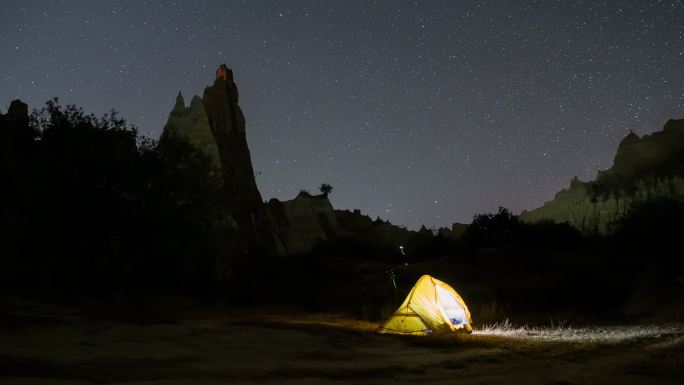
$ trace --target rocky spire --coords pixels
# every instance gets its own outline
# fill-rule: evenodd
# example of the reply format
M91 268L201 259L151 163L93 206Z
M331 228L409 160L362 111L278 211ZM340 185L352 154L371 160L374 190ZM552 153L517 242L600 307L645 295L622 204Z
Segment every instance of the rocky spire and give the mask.
M191 100L189 107L191 112L191 114L206 114L202 100L198 95L194 95L192 99Z
M28 126L28 105L17 99L12 101L5 117L16 126Z
M237 211L253 214L262 203L261 196L256 184L250 153L246 139L245 124L245 119L238 102L237 87L232 79L232 71L223 65L217 71L217 76L213 85L205 89L202 100L207 114L209 125L217 143L224 173L225 185L228 190L229 204Z
M185 109L185 104L183 96L180 90L176 98L176 102L173 108L172 112L183 112Z
M177 134L187 139L196 147L210 156L217 166L223 181L222 195L229 212L250 247L254 249L264 249L274 254L284 254L283 242L278 238L276 225L265 204L257 187L245 130L245 119L238 102L238 92L230 70L223 64L217 72L217 77L213 85L205 89L202 98L194 96L187 108L181 92L179 92L160 141L171 134Z
M249 244L255 248L263 248L274 253L279 253L278 249L281 242L275 238L275 224L262 200L261 195L257 187L245 130L245 118L238 102L238 92L237 87L233 80L233 73L227 66L221 65L216 72L216 78L213 85L205 89L202 100L207 117L209 126L217 144L221 162L226 202L232 215Z

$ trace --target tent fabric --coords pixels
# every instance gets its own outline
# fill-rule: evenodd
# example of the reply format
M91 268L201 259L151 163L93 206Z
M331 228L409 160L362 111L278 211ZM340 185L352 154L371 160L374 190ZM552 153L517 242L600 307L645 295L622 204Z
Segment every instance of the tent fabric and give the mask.
M417 282L401 305L389 320L378 331L382 333L411 334L423 335L443 331L455 331L461 329L472 332L472 321L470 313L465 303L459 294L450 286L444 282L425 274Z

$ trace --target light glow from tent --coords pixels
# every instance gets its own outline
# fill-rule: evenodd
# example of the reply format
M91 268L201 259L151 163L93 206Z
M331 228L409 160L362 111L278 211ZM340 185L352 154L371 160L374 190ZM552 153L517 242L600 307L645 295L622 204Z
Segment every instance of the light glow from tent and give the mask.
M452 324L457 327L468 323L467 318L465 311L458 302L452 293L444 289L440 286L436 284L436 288L440 302L443 307L447 316Z

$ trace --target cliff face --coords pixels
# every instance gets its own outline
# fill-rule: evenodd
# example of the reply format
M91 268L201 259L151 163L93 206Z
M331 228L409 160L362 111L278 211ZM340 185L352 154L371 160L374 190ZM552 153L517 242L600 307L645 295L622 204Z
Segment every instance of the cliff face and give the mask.
M543 220L552 220L556 222L566 222L583 231L604 233L609 231L612 222L627 211L632 203L662 196L684 200L684 168L684 119L667 121L662 131L640 137L633 133L628 134L620 143L611 168L604 171L599 171L594 181L583 182L574 177L569 187L558 192L552 201L546 202L542 207L521 213L521 220L529 222L535 222Z
M279 236L285 245L288 254L296 254L310 251L319 241L335 239L345 235L344 231L338 225L332 205L325 195L319 195L313 196L306 193L300 193L294 199L282 202L276 199L271 199L268 204L269 211L272 215L277 225Z
M640 138L633 133L628 134L621 142L614 160L614 166L607 172L613 172L625 176L634 176L661 166L661 164L670 160L670 158L678 152L684 150L684 119L678 120L669 120L665 125L662 131L656 132L650 135L646 135Z
M246 216L255 215L263 203L256 184L251 157L246 138L245 119L238 102L238 96L237 87L234 82L221 78L217 78L213 85L205 89L202 101L207 114L208 122L213 137L217 145L223 171L229 204L238 215Z
M554 199L546 203L541 207L528 211L523 211L520 216L521 220L527 222L538 222L544 220L552 220L556 222L566 222L575 227L583 231L590 232L598 226L597 219L615 216L611 204L604 204L598 201L593 202L587 188L588 183L580 181L575 177L571 182L569 187L560 191L555 195ZM601 231L605 231L603 223Z

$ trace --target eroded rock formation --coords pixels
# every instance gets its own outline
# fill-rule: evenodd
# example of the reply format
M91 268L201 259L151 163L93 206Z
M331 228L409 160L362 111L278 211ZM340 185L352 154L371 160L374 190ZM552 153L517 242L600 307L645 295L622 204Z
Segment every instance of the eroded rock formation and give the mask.
M349 237L354 237L378 244L397 245L405 242L413 232L381 221L373 221L357 212L347 215L343 212L334 210L326 194L312 196L306 192L288 201L271 200L265 204L257 187L246 137L246 127L245 118L239 105L239 94L230 69L222 65L217 69L215 82L205 89L202 98L194 96L189 107L185 106L184 98L179 94L162 136L174 134L184 137L215 160L221 170L224 186L225 201L232 218L251 247L264 249L270 253L285 255L305 253L311 250L321 241ZM341 219L344 224L337 223Z
M359 239L379 245L388 245L394 247L406 244L416 233L405 228L393 225L378 218L375 221L368 216L361 213L360 210L335 210L335 216L340 227L348 234Z
M238 92L230 69L223 65L216 70L216 78L212 86L206 88L202 98L195 95L192 99L189 107L185 106L183 95L179 93L160 140L169 135L178 135L186 139L213 159L222 178L224 202L241 233L252 249L259 249L276 254L284 254L284 248L276 233L275 225L262 199L257 187L246 137L245 119L238 103Z
M247 144L244 115L238 103L238 91L233 79L232 71L223 64L216 70L216 78L213 85L205 89L202 101L207 115L209 127L218 146L229 205L236 216L241 216L243 221L253 221L248 217L257 215L262 204L262 199L256 184L250 152Z
M521 213L521 220L528 222L535 222L548 219L558 222L566 222L583 231L604 233L610 231L612 223L621 215L625 214L633 202L646 200L663 196L684 200L684 119L667 121L662 131L641 137L631 132L621 141L616 153L613 166L606 171L599 171L595 180L586 182L573 178L569 187L558 192L553 199L539 208Z
M288 254L295 254L307 252L320 241L335 239L344 235L343 231L339 226L332 205L326 196L322 194L313 196L303 192L293 199L288 201L280 201L272 198L267 205L277 225L279 234L286 246Z

